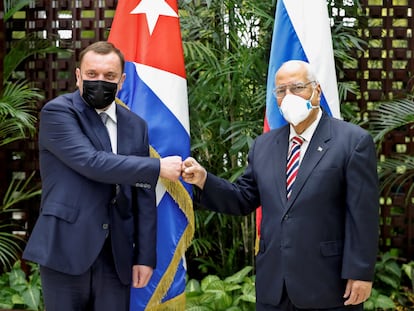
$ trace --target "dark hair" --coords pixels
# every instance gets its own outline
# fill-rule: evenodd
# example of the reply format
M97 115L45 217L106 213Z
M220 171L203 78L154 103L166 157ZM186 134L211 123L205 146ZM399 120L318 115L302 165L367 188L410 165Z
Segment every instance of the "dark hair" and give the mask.
M118 55L120 60L122 72L124 71L125 60L123 55L122 52L111 43L106 41L99 41L90 45L80 52L79 57L79 66L81 65L84 55L88 52L92 51L98 54L106 55L111 53L114 52Z

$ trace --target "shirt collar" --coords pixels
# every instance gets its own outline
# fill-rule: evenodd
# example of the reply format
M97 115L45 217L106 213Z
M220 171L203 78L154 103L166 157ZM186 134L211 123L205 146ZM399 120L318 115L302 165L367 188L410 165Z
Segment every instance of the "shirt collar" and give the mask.
M291 141L293 137L298 136L302 137L305 141L309 142L311 139L317 127L322 116L322 109L319 108L318 114L316 119L315 120L302 134L298 135L292 125L290 125L290 130L289 141Z
M102 112L105 112L111 120L115 123L117 123L116 108L116 103L114 102L111 104L110 104L106 110L100 109L95 109L98 114Z

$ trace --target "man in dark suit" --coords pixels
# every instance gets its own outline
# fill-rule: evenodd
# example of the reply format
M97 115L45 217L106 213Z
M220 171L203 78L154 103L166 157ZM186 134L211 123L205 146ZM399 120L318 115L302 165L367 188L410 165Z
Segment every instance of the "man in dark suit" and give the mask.
M319 108L321 89L307 62L289 61L281 66L275 77L275 93L280 111L289 124L259 136L251 147L248 158L248 165L242 176L233 184L208 173L191 157L183 162L183 179L201 189L200 199L202 204L211 210L238 215L246 215L262 205L262 219L259 251L256 260L256 310L363 310L363 303L370 295L376 259L378 238L379 198L375 146L370 135L358 126L330 117ZM288 161L288 152L296 135L301 139L296 165ZM293 168L299 164L297 175L287 172L287 161Z
M41 111L39 136L40 170L42 181L42 196L40 214L24 252L23 258L39 263L45 304L48 311L111 310L129 310L129 300L130 286L143 287L149 281L156 263L156 224L157 218L155 188L159 177L177 181L181 172L181 157L175 156L160 159L150 158L147 128L145 121L122 106L115 103L115 96L125 80L123 54L109 42L96 42L81 52L79 68L75 69L78 91L57 97L46 104ZM99 114L106 113L102 119Z

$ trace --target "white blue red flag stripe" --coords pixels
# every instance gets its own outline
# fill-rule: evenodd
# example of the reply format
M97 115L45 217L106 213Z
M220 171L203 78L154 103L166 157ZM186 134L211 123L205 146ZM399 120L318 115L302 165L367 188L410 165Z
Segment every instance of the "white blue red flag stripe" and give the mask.
M127 62L125 67L126 79L122 89L117 97L132 110L147 121L149 129L149 138L154 156L180 155L184 159L190 155L190 144L187 87L177 1L173 0L119 0L108 40L116 45L123 53ZM157 266L148 285L142 289L131 288L131 311L158 309L162 305L166 306L170 303L184 304L185 276L184 255L193 235L194 223L191 199L191 186L179 182L173 183L159 181L157 187L158 226L157 237Z
M274 77L276 72L283 63L289 60L302 60L310 63L322 88L323 95L321 99L321 105L327 113L335 117L340 118L340 114L338 94L329 17L328 13L326 0L279 0L277 3L268 72L267 86L266 113L265 128L271 129L276 128L286 123L278 110L275 98L272 94L274 87Z
M274 96L273 95L275 76L276 72L284 62L291 60L301 60L309 62L318 79L322 89L321 104L325 112L334 117L340 118L340 110L331 33L330 24L326 0L278 0L275 15L275 19L269 63L267 83L266 108L266 113L264 123L264 131L266 132L286 124L286 122L280 113ZM258 208L256 213L257 233L257 238L260 238L261 208ZM256 242L256 252L258 245Z

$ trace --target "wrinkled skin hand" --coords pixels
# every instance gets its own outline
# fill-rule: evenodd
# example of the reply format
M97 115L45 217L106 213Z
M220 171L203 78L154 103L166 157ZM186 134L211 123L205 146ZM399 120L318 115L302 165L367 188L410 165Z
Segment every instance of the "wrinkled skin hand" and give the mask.
M372 286L372 282L358 280L354 280L350 279L347 282L346 288L343 298L347 299L344 304L345 305L355 305L360 304L366 301L369 297L371 293Z
M207 178L207 172L194 158L190 157L187 158L187 159L183 161L182 166L182 171L181 175L184 181L188 183L193 184L200 188L201 189L203 189Z

